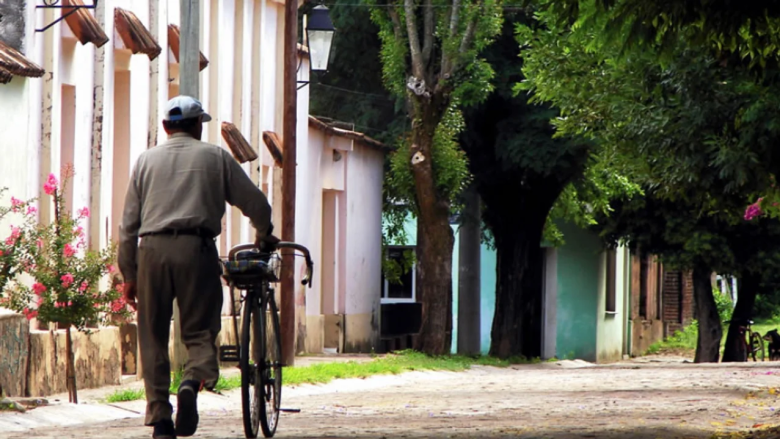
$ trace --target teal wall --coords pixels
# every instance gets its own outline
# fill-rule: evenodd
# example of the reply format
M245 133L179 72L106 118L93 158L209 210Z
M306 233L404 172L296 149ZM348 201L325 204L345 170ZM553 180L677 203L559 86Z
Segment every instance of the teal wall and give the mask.
M480 276L481 294L480 301L481 308L480 312L481 338L481 353L487 354L490 347L490 336L495 307L496 267L496 251L482 243L480 258L481 272ZM459 274L458 265L459 259L458 255L459 241L459 235L456 227L452 227L455 234L455 242L453 254L453 328L452 351L454 354L457 350L458 294L458 282Z
M481 330L481 352L486 355L490 346L490 335L495 306L496 266L496 252L483 244L481 250L481 314L480 318ZM453 247L453 327L452 352L456 352L457 342L458 286L458 255L459 239L456 226L452 226L455 237L455 243ZM404 226L408 240L404 243L392 241L391 245L416 245L416 219L408 217Z
M556 325L556 358L577 358L589 361L597 361L597 323L596 314L599 301L599 276L601 264L601 246L597 236L569 224L563 224L559 226L566 239L565 245L557 249L558 254L557 293L556 302L557 306Z
M628 252L624 248L618 249L617 274L617 313L609 314L605 312L606 289L605 274L605 258L599 238L593 233L581 229L571 224L558 224L563 233L567 244L556 249L557 255L556 291L555 296L556 311L553 324L555 328L555 354L557 358L578 358L588 361L615 361L621 358L625 339L624 332L629 282ZM496 252L483 244L481 251L481 352L487 355L490 345L490 335L495 307L496 263ZM452 352L456 352L457 343L458 281L458 250L459 242L457 228L453 226L455 237L453 256L453 329ZM409 240L405 243L392 243L398 245L416 245L416 221L410 217L405 226Z

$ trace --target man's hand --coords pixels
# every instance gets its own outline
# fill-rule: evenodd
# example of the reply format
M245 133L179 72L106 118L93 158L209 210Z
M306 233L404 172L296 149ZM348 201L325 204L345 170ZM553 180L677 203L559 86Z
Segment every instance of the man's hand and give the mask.
M134 311L137 311L137 285L135 281L124 282L123 291L123 295L126 302Z
M264 253L271 253L276 250L276 245L280 242L279 238L273 235L268 235L262 238L258 238L256 242L256 246Z

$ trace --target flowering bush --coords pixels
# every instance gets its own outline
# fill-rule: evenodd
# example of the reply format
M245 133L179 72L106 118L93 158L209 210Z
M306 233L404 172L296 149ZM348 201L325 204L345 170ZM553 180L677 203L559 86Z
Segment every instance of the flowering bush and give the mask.
M126 318L128 314L121 292L121 286L112 281L105 289L100 289L100 281L114 272L115 249L113 245L100 252L87 250L84 229L78 224L88 218L90 213L88 208L79 209L75 217L63 209L63 201L58 188L59 183L54 175L50 175L43 190L54 199L54 221L49 224L37 224L34 209L19 205L24 211L25 222L22 227L15 227L6 245L14 238L13 242L17 249L18 264L24 272L32 278L31 284L16 282L9 286L5 305L25 315L29 319L37 317L38 321L59 323L65 326L73 325L80 330L118 318Z
M101 281L114 273L115 245L99 252L87 249L85 233L80 223L87 219L90 213L88 208L79 209L74 217L66 211L57 178L51 174L44 186L44 192L53 199L54 219L50 224L38 224L34 209L26 203L12 201L11 211L22 213L24 220L22 225L12 227L12 233L3 244L12 249L13 261L30 279L26 283L18 276L9 279L0 305L10 308L25 315L29 319L35 318L44 323L59 323L67 331L67 349L68 387L71 392L71 401L77 403L70 327L74 326L81 331L88 332L90 326L125 319L130 316L121 291L121 284L113 280L101 289ZM66 170L65 179L71 177Z
M0 301L2 298L5 287L10 280L16 277L22 267L21 261L23 253L23 232L21 227L12 226L8 236L0 240ZM10 201L11 207L6 207L0 206L0 221L10 214L27 212L27 217L33 216L36 212L35 208L27 202L12 197ZM0 196L7 191L5 189L0 189Z

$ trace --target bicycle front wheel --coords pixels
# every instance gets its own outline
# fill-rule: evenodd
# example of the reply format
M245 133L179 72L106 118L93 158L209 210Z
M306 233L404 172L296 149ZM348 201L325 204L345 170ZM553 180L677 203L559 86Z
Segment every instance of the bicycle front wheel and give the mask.
M261 381L259 377L262 351L260 347L261 337L261 330L264 321L256 295L248 291L247 299L244 303L240 350L241 390L243 419L245 436L250 439L258 437L259 430L262 392L261 387Z
M260 423L265 437L270 438L275 434L279 419L282 384L281 335L279 317L276 304L272 297L273 290L267 296L264 308L265 329L263 340L264 361L260 372L262 399L260 406Z
M751 355L754 362L761 361L765 361L765 354L763 341L761 337L758 333L754 332L751 334L750 341Z

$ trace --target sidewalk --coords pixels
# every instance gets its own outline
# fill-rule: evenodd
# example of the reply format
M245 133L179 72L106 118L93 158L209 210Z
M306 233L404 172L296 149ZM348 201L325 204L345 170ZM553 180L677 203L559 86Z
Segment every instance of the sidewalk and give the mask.
M143 381L134 380L118 386L110 386L94 389L82 389L78 391L79 401L78 405L68 403L68 394L64 393L38 399L48 401L46 405L29 410L25 413L11 412L0 412L0 438L7 437L6 433L19 432L31 429L72 426L87 423L91 424L124 419L138 418L139 426L145 411L145 401L141 400L116 403L105 403L105 398L120 389L143 389ZM200 394L198 400L199 407L207 416L227 413L241 409L240 403L240 389L235 389L222 395L206 392ZM296 356L295 367L303 367L315 364L356 361L365 362L373 359L370 355L334 354ZM238 368L228 368L221 371L223 376L231 376L239 373ZM176 403L175 396L171 395L171 402L175 409ZM36 398L18 398L27 400Z

